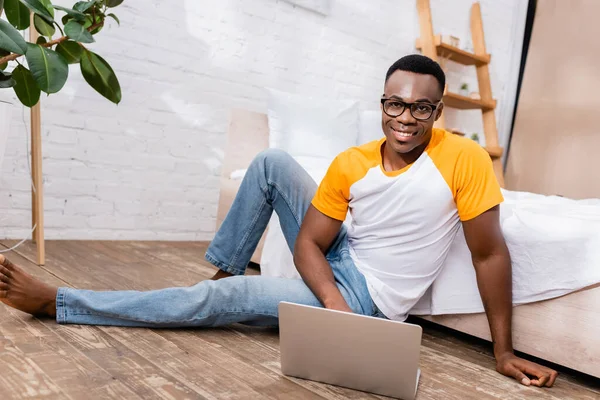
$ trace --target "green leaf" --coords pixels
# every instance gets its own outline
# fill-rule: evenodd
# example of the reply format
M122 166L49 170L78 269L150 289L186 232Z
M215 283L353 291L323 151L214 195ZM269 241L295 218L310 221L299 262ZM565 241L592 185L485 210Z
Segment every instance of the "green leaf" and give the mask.
M49 12L54 19L54 15L55 17L54 9L50 0L40 0L40 1Z
M68 64L62 56L53 50L45 48L39 45L32 44L28 44L28 48L26 57L29 67L34 78L41 90L49 94L58 92L64 85L68 77Z
M21 54L25 54L27 50L27 44L19 32L14 27L4 20L0 19L0 49L8 50L13 53Z
M116 7L123 3L123 0L106 0L105 3L106 6L110 8L112 7Z
M5 8L6 16L9 22L16 28L20 30L27 29L30 24L30 13L27 7L18 0L5 0Z
M22 104L28 107L31 107L38 103L40 97L41 91L30 71L21 65L18 65L13 71L12 76L16 83L13 89Z
M80 1L74 4L73 9L74 9L83 13L96 3L96 1L95 0L93 1Z
M67 40L58 44L55 51L62 55L65 60L70 64L75 64L80 62L83 49L81 45L76 42Z
M47 39L43 36L39 36L36 41L36 44L45 44L47 43Z
M112 13L111 13L106 16L109 17L110 17L114 19L118 24L120 27L120 21L116 15Z
M76 19L81 21L85 19L86 15L76 10L74 10L60 6L56 5L53 5L54 9L57 9L65 12L68 16ZM64 16L62 20L64 25L65 23L66 25L65 20L66 16Z
M48 22L53 23L53 16L43 4L38 0L19 0L24 4L32 11L36 14L47 20Z
M10 73L4 73L0 70L0 89L5 88L9 88L15 86L16 82L15 81L12 77Z
M118 104L121 100L121 89L117 78L114 72L108 63L98 55L84 48L81 58L80 66L82 74L87 83L99 93L113 103Z
M84 26L80 24L76 21L70 21L64 26L64 30L66 34L70 39L83 43L90 43L94 42L94 39L90 32L87 31Z
M38 15L34 15L34 25L36 29L42 36L46 36L51 37L54 35L55 31L53 24L49 23Z

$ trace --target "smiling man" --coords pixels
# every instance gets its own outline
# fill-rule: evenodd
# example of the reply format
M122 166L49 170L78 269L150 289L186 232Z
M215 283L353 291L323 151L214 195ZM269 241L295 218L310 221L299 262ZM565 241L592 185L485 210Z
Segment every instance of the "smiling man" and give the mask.
M488 154L476 143L432 127L443 111L442 97L446 78L438 64L423 55L409 55L395 62L387 73L381 102L383 139L349 149L336 157L318 188L307 173L286 153L270 149L257 156L248 169L232 207L206 253L205 258L221 270L212 279L192 286L143 292L131 291L95 291L49 286L35 279L0 255L0 301L28 313L53 316L60 323L152 327L212 327L235 323L254 325L276 325L278 316L278 303L285 301L402 321L439 274L451 244L462 224L476 271L478 284L490 325L498 371L526 385L552 386L558 374L554 371L513 355L511 336L512 295L510 258L499 224L499 205L503 200ZM242 275L274 211L278 214L282 228L302 280ZM352 224L347 230L343 223L349 210L352 216Z

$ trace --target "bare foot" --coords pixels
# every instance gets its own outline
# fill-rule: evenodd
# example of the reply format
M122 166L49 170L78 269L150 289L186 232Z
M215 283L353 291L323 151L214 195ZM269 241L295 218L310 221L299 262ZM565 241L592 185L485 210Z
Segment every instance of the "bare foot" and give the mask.
M210 279L213 280L218 280L224 278L233 276L233 274L231 274L220 269L219 269L215 275Z
M56 302L57 288L48 285L38 280L21 269L0 254L0 301L12 307L27 313L35 315L39 315L56 316Z

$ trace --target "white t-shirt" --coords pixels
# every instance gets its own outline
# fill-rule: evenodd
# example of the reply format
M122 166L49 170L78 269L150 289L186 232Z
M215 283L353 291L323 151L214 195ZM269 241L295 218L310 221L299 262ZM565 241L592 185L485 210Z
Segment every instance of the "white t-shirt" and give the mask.
M461 222L474 218L503 201L500 187L494 173L490 156L479 144L440 129L434 129L431 140L424 152L415 162L398 171L384 171L381 150L386 138L349 149L336 157L319 187L311 204L322 213L338 220L344 220L349 209L352 219L348 234L351 255L357 267L366 278L370 294L378 308L390 319L405 320L409 312L438 276Z

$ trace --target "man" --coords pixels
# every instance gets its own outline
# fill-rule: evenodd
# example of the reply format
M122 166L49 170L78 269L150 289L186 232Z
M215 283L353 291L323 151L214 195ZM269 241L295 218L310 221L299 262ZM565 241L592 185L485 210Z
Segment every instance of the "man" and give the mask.
M399 320L403 319L440 272L451 243L461 222L476 270L478 284L490 325L498 371L526 385L552 386L557 376L555 371L517 357L513 353L511 338L512 291L510 258L499 224L499 205L503 200L488 154L478 144L432 127L443 111L442 97L446 78L438 64L423 55L409 55L392 64L387 74L381 103L384 138L346 151L336 157L319 187L288 154L275 150L267 150L256 157L250 166L226 219L206 252L205 258L220 269L213 278L190 287L172 288L145 292L129 291L95 291L51 287L35 279L0 255L0 301L28 313L52 316L60 323L153 327L211 327L234 323L253 325L276 325L278 302L285 301ZM268 223L275 209L302 280L242 275ZM349 209L354 221L347 230L342 223Z

